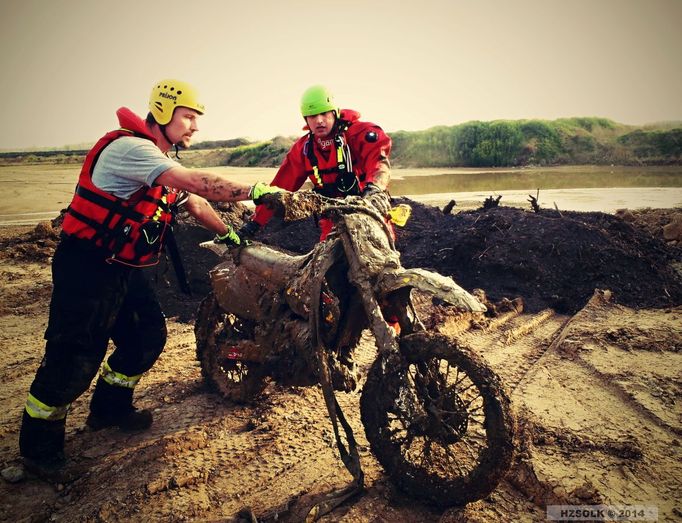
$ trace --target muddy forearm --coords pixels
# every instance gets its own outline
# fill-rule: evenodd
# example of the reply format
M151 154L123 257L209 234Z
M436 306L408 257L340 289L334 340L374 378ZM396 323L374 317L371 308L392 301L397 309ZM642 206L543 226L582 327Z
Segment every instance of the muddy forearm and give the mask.
M249 199L251 186L236 182L230 180L224 176L202 171L197 171L200 175L200 180L197 190L193 192L209 200L216 201L240 201Z
M212 201L223 201L227 202L240 201L249 199L251 186L246 184L233 181L224 175L208 171L187 169L183 167L174 167L164 172L157 178L156 183L185 190Z

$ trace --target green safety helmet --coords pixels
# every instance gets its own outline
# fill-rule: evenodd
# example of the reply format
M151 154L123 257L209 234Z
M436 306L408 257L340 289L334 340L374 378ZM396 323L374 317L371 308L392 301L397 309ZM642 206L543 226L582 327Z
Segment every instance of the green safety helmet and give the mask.
M191 85L185 82L173 79L165 79L156 83L152 90L149 101L149 110L152 114L156 122L160 125L166 125L171 121L175 107L186 107L194 110L203 115L205 111L204 105L198 101L198 91Z
M333 95L327 88L321 85L316 85L307 89L303 94L301 98L301 113L304 118L310 116L320 114L329 111L335 111L335 113L338 117L339 109L335 104Z

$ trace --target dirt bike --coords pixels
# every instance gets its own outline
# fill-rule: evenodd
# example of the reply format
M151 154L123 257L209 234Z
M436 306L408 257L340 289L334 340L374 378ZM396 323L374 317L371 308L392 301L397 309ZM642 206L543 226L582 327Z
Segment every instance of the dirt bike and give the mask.
M386 220L363 198L329 199L308 191L282 195L285 221L304 217L315 211L335 224L326 240L316 245L307 255L292 255L259 243L233 248L208 242L203 244L221 255L223 260L209 272L213 291L201 303L196 322L197 355L207 382L224 397L235 402L253 401L272 378L281 383L321 384L342 460L356 481L346 493L362 489L364 479L353 433L334 396L334 390L350 390L354 387L352 352L364 329L370 329L378 352L365 381L360 401L361 417L372 451L394 483L406 493L441 507L460 505L485 497L493 491L510 466L513 450L514 422L507 397L498 377L479 357L446 336L427 331L417 315L412 298L413 290L467 312L484 313L485 307L450 278L418 268L403 269ZM339 423L345 431L345 442L340 438Z

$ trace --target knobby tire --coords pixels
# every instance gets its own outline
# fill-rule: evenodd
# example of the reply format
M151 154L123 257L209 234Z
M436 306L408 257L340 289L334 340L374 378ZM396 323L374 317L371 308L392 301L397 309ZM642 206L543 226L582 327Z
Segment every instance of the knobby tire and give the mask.
M496 374L474 353L456 345L452 339L436 333L416 332L400 339L401 356L388 359L379 355L370 371L361 398L362 420L373 452L395 484L407 494L441 507L460 506L485 497L493 491L510 467L513 453L514 420L511 413L510 402Z
M209 293L200 304L195 325L196 349L197 358L201 365L201 372L210 389L219 394L224 398L235 403L247 403L253 400L262 392L266 385L265 375L261 364L252 362L231 360L224 357L224 347L229 345L231 341L236 342L245 339L243 325L239 318L225 313L220 307L213 293Z

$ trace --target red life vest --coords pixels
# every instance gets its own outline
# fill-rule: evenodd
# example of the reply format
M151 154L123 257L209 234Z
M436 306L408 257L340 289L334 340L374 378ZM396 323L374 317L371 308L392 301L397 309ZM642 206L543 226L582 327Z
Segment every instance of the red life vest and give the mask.
M360 194L359 180L353 170L352 158L350 150L342 133L337 133L333 141L333 146L326 158L322 155L316 156L312 133L304 146L304 153L305 173L312 183L315 191L325 196L332 197L340 197Z
M67 236L86 240L109 252L108 262L117 262L136 267L157 265L165 236L173 220L174 205L178 194L176 190L163 186L143 187L126 200L114 196L96 187L91 178L94 167L103 149L122 136L137 136L156 142L143 121L128 109L122 108L116 112L122 128L110 132L101 138L89 152L82 167L74 196L65 214L62 229Z
M352 154L347 141L346 132L353 122L340 119L337 123L338 129L333 139L333 145L327 156L315 154L314 138L311 132L303 148L305 173L312 183L315 191L325 196L332 197L344 197L350 195L358 195L364 186L365 174L354 170Z

